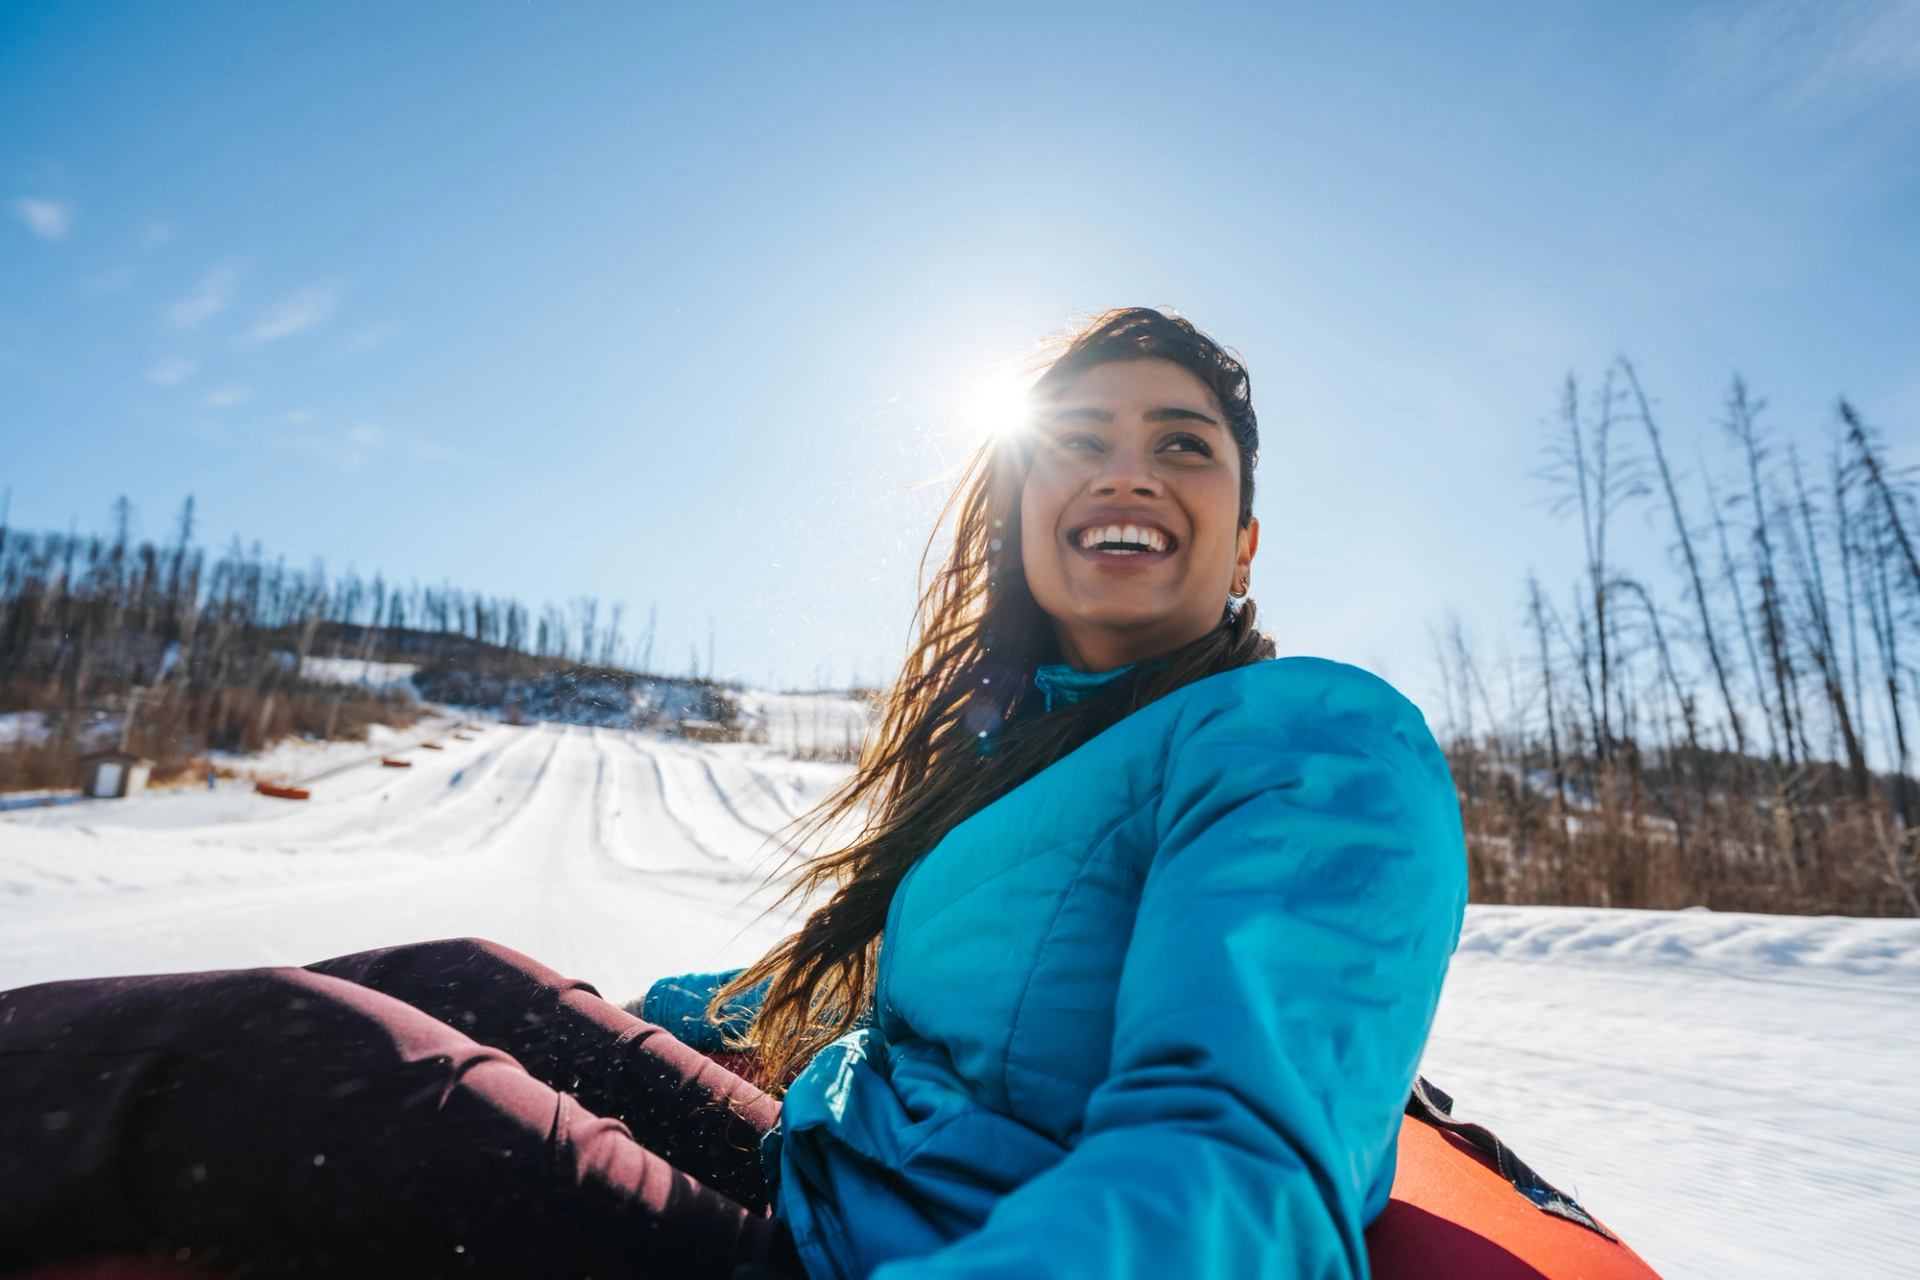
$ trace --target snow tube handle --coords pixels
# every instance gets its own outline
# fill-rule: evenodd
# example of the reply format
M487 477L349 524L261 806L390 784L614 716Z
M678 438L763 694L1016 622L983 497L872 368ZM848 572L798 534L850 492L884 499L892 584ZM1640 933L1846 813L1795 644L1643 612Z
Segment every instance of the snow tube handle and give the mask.
M1571 1197L1544 1180L1485 1126L1456 1120L1452 1117L1453 1097L1421 1077L1417 1077L1405 1109L1406 1115L1457 1136L1492 1160L1503 1177L1527 1200L1543 1211L1591 1230L1610 1242L1617 1242L1617 1237L1598 1222Z

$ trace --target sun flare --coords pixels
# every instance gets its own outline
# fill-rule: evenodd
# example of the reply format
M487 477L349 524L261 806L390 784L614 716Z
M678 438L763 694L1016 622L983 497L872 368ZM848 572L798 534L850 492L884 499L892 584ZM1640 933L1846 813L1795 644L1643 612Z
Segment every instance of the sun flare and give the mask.
M967 393L961 405L961 417L967 437L978 444L1017 433L1027 425L1031 411L1029 394L1033 375L997 368L977 380Z

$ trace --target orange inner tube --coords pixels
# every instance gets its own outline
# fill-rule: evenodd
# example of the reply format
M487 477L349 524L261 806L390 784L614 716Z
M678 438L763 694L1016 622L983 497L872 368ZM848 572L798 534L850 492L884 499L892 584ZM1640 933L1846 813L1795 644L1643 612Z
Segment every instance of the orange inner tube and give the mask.
M1398 1141L1398 1162L1389 1205L1367 1232L1368 1251L1375 1280L1451 1277L1495 1280L1658 1280L1657 1275L1629 1246L1540 1209L1520 1194L1487 1158L1465 1141L1412 1117L1403 1120Z

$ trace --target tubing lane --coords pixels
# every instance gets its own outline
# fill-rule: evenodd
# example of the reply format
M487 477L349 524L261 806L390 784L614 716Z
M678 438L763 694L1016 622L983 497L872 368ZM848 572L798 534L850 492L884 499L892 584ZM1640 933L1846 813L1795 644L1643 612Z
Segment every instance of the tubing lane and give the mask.
M449 773L442 767L417 769L387 778L384 785L336 799L325 794L295 823L283 818L275 823L280 844L309 851L346 852L388 848L411 853L430 851L460 837L466 828L481 824L482 815L506 802L522 758L540 751L540 734L503 728L475 757ZM478 809L470 821L458 816Z

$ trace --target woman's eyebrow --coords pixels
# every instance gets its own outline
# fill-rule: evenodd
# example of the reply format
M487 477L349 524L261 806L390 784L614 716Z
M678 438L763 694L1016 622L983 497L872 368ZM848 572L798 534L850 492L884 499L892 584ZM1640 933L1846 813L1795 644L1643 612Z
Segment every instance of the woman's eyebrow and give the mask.
M1172 406L1150 409L1142 416L1147 422L1192 421L1218 427L1223 424L1208 414L1188 408ZM1048 416L1051 421L1085 420L1111 423L1116 415L1110 410L1089 406L1075 406L1058 409Z
M1161 407L1150 410L1142 416L1149 422L1194 421L1217 427L1222 426L1218 420L1209 415L1193 409L1181 407Z

